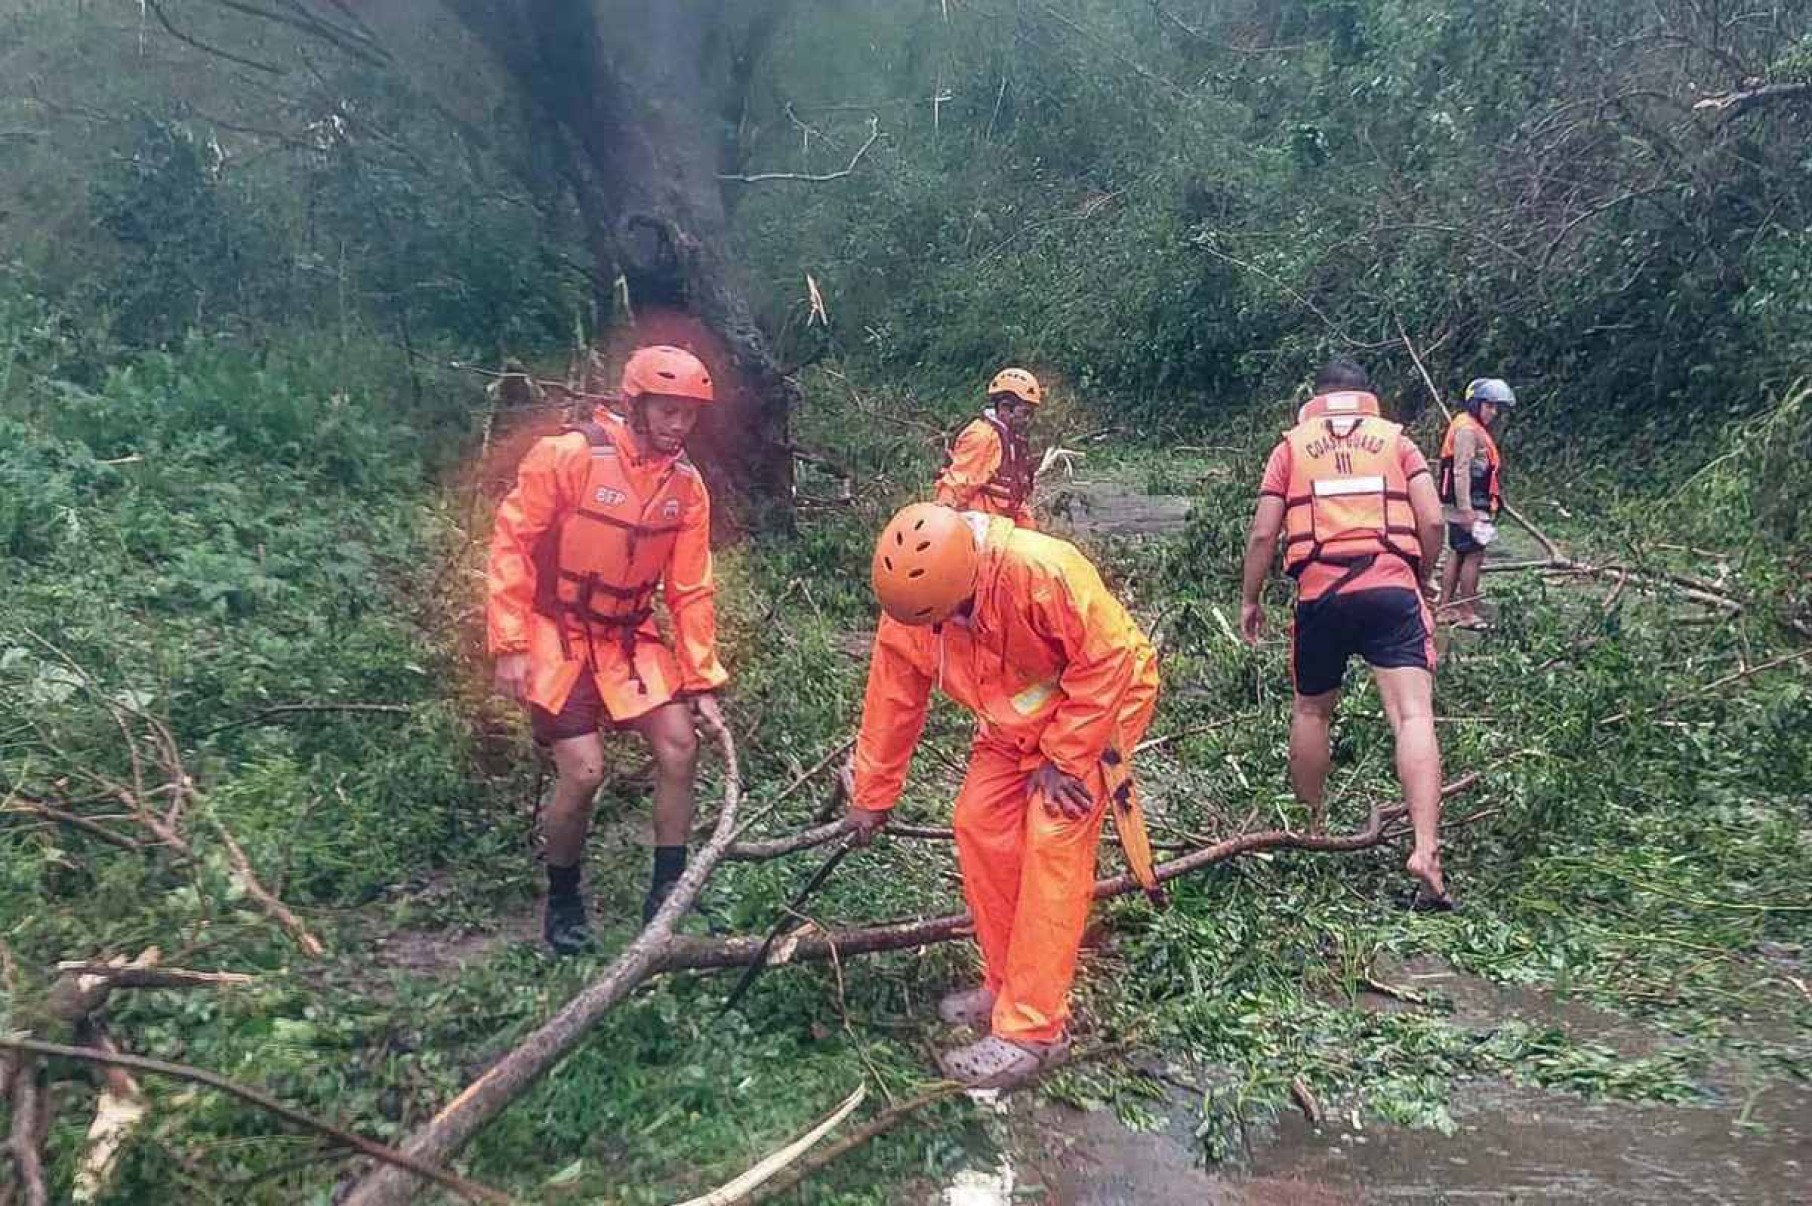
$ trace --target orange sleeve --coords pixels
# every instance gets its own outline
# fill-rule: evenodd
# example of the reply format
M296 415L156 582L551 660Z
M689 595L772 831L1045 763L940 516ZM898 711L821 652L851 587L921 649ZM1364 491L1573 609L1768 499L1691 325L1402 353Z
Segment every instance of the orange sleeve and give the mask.
M883 616L873 646L861 722L855 751L853 804L859 808L878 811L892 809L902 790L911 759L924 726L933 682L928 667L921 665L913 631Z
M682 525L663 575L663 594L673 625L674 651L682 673L681 691L692 693L716 690L729 678L717 655L714 567L709 543L710 506L708 493L700 481L693 501L689 502L682 513Z
M1036 626L1060 644L1067 662L1058 683L1065 699L1052 714L1040 738L1040 751L1062 772L1083 779L1097 764L1114 735L1124 697L1137 680L1141 663L1140 651L1149 644L1131 616L1108 589L1091 563L1075 552L1060 565L1048 568L1030 592Z
M1424 455L1419 448L1408 435L1404 435L1398 440L1400 465L1406 481L1430 471Z
M1273 450L1267 462L1260 487L1260 495L1272 495L1286 499L1292 466L1291 461L1290 445L1287 440L1279 443Z
M979 490L993 479L1001 464L1003 452L999 436L985 421L976 420L963 429L951 453L950 464L939 477L934 497L936 502L959 509L969 509Z
M492 656L528 651L529 629L535 594L534 548L539 538L559 520L563 498L575 497L581 486L572 479L574 466L583 473L584 462L568 456L561 436L539 439L519 465L516 484L497 509L490 550L487 577L487 645Z

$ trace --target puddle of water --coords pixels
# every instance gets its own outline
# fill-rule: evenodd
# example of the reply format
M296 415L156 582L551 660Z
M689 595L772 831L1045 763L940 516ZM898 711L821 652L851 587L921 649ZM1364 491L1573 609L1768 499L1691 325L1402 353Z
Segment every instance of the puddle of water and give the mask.
M1161 1130L1139 1134L1123 1127L1109 1110L1083 1112L1045 1101L1017 1105L1011 1131L1028 1187L1061 1206L1328 1206L1340 1203L1590 1203L1594 1206L1700 1203L1812 1206L1812 1085L1761 1079L1751 1070L1726 1065L1714 1078L1718 1102L1700 1107L1602 1102L1489 1080L1456 1084L1451 1108L1459 1129L1452 1135L1333 1115L1318 1129L1293 1110L1251 1136L1251 1149L1241 1162L1207 1171L1195 1135L1194 1103L1181 1093L1172 1097ZM1454 1025L1485 1029L1509 1017L1558 1026L1576 1040L1601 1042L1633 1058L1667 1047L1668 1035L1582 1002L1562 1001L1535 990L1495 985L1429 958L1379 964L1379 980L1448 1001ZM1401 1010L1405 1003L1368 995L1362 1007Z
M1492 1202L1641 1204L1667 1201L1766 1204L1812 1202L1812 1091L1778 1083L1756 1098L1750 1118L1769 1125L1767 1134L1736 1127L1737 1109L1608 1103L1498 1084L1463 1085L1456 1094L1456 1135L1373 1124L1358 1133L1343 1125L1315 1132L1296 1114L1283 1117L1272 1140L1256 1148L1249 1168L1258 1176L1288 1175L1355 1192L1365 1202Z
M1066 483L1040 510L1051 516L1055 527L1066 527L1078 534L1129 536L1137 535L1160 536L1180 534L1186 529L1188 513L1196 500L1187 496L1153 495L1134 490L1120 481Z
M1634 1059L1652 1055L1668 1045L1667 1034L1581 1000L1563 999L1536 988L1495 983L1458 970L1437 956L1418 956L1403 961L1383 954L1374 965L1374 978L1389 986L1406 989L1430 1001L1439 1001L1448 1006L1447 1021L1464 1030L1487 1030L1510 1018L1561 1028L1575 1041L1600 1043ZM1399 1012L1423 1007L1362 989L1357 1004L1370 1012Z

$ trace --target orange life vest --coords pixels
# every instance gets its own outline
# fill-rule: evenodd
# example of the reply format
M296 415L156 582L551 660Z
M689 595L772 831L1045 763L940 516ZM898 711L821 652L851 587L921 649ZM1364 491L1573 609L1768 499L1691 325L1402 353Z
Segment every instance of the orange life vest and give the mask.
M1303 423L1315 418L1326 416L1366 415L1375 417L1380 415L1380 404L1376 395L1366 391L1337 391L1314 396L1300 408L1297 421Z
M1473 430L1485 458L1482 466L1476 459L1472 462L1468 495L1470 508L1496 515L1502 504L1500 476L1501 464L1499 451L1488 428L1469 412L1461 412L1454 417L1445 434L1440 455L1439 493L1442 502L1449 506L1459 506L1454 469L1454 456L1457 433L1464 427Z
M1024 437L999 419L991 408L984 411L976 422L986 423L995 433L1001 444L1001 460L992 478L979 491L994 505L993 513L1011 516L1020 511L1032 492L1035 475L1028 442ZM953 455L946 453L945 470L950 467Z
M1290 478L1285 500L1285 570L1297 577L1310 562L1364 568L1378 555L1397 555L1419 571L1420 551L1418 533L1401 459L1402 427L1374 416L1362 415L1355 418L1314 418L1299 424L1284 436L1290 448Z
M682 455L674 459L649 493L639 495L622 466L623 452L604 423L590 421L570 426L566 432L585 435L590 451L588 476L574 507L543 538L536 550L536 610L559 624L563 651L570 657L569 641L574 635L583 639L588 656L594 636L606 631L622 645L633 673L636 631L651 617L654 597L679 534L685 494L691 486L682 479L698 472Z

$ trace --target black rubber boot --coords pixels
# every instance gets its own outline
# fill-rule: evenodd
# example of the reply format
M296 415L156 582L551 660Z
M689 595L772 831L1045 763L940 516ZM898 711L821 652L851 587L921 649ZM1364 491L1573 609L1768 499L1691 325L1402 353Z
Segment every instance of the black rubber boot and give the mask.
M578 953L590 946L592 939L586 907L582 896L576 894L569 896L549 896L544 921L544 937L556 955L567 956Z

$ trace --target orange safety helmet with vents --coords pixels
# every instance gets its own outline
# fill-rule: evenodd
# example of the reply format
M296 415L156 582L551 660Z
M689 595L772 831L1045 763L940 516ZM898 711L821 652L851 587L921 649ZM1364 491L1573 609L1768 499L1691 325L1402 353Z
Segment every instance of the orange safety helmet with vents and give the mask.
M668 345L647 345L635 350L624 365L620 392L624 399L631 400L647 395L659 395L691 399L703 403L715 402L714 386L709 371L699 358L686 350Z
M988 386L987 395L991 398L998 394L1009 394L1034 408L1042 403L1042 391L1039 381L1032 373L1022 368L1008 367L997 373Z
M941 623L974 593L980 558L976 534L961 513L936 503L916 503L904 508L887 524L877 543L872 566L872 584L884 612L896 621L913 627Z

